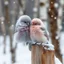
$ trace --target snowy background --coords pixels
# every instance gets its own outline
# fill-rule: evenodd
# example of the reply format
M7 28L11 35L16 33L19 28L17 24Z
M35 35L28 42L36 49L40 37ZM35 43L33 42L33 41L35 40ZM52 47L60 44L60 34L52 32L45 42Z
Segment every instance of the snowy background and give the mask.
M10 51L10 39L8 35L7 37L6 33L9 34L8 32L11 32L7 30L9 29L7 28L11 28L9 27L13 28L11 29L13 33L11 34L14 34L13 30L14 31L15 24L19 16L24 15L22 14L26 14L29 15L32 19L34 17L38 17L38 14L39 11L39 15L40 14L39 18L43 20L44 20L44 22L46 26L47 29L50 29L48 28L48 24L47 20L48 22L47 17L47 9L49 5L49 4L48 0L0 0L0 64L12 64L12 60L11 59L12 55ZM17 45L15 59L16 60L15 64L31 64L31 50L30 52L28 46L21 44L23 43L18 43ZM59 2L60 1L60 7L57 3L56 3L55 7L58 7L59 6L58 13L57 23L58 29L58 35L57 39L59 36L59 40L60 44L59 42L60 47L58 48L60 48L60 52L62 56L63 60L63 64L64 64L64 31L61 31L62 27L63 29L64 27L61 26L62 20L62 13L63 15L62 10L64 4L64 0L60 0L59 1L57 0L55 1ZM45 3L43 4L45 5L41 6L40 7L38 12L38 8L38 3L39 1ZM6 53L4 53L4 42L5 34L6 36L6 42L5 40L6 44L6 50L5 48ZM9 10L9 12L8 14L6 10ZM29 7L29 2L31 4ZM58 64L59 64L58 60L57 63ZM6 8L9 7L8 9ZM13 42L14 44L14 41Z
M22 43L18 43L16 51L16 64L31 64L31 53L28 48L28 46L24 46ZM6 42L6 53L4 55L3 51L4 52L3 40L3 36L0 36L0 64L11 64L12 62L11 61L11 57L10 46L9 42L10 44L9 38L7 35Z

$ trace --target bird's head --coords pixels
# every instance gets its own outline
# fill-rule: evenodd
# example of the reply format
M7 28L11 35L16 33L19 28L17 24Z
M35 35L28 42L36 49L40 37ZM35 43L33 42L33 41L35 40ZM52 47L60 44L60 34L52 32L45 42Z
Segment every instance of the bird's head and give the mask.
M28 27L28 30L31 24L31 18L27 15L22 15L22 17L21 15L17 21L15 29L17 31L25 29L23 28L27 29Z
M37 25L41 25L41 23L35 20L31 22L33 23L30 25L35 25L33 26Z
M31 25L36 26L43 26L41 27L45 28L45 26L43 22L41 22L43 21L38 18L34 18L31 22Z

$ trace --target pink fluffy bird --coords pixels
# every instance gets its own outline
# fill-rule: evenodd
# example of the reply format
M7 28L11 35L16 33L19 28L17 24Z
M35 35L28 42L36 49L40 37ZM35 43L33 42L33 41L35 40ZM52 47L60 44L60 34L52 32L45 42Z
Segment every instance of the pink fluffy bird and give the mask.
M30 36L33 43L33 44L38 43L47 43L49 39L49 35L46 29L44 24L40 19L36 18L34 18L31 23L30 30Z

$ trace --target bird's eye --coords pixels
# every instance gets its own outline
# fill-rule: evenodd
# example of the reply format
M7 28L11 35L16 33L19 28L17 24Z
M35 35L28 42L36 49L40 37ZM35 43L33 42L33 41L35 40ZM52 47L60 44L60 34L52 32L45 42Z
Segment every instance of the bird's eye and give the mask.
M34 25L37 25L37 23L34 23Z
M34 21L33 25L40 25L40 23L35 23Z
M23 22L26 23L28 22Z

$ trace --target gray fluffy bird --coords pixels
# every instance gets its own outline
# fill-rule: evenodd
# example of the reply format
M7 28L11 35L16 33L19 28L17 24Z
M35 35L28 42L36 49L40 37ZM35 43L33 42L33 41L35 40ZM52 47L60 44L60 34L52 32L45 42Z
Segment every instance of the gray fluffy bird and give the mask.
M31 19L28 15L23 15L21 16L20 16L16 23L15 30L14 38L15 42L21 42L21 43L26 44L26 43L31 41L30 36L30 31ZM15 44L14 42L14 47L15 45Z

